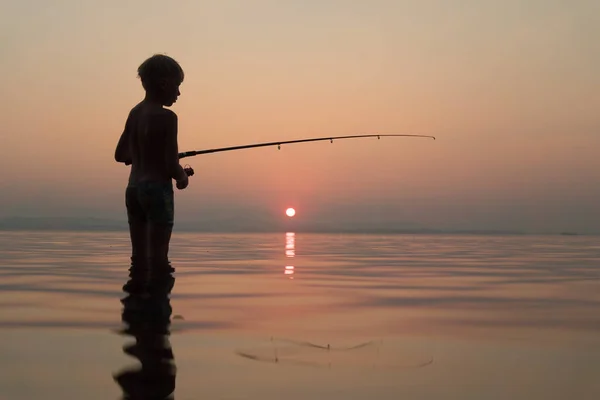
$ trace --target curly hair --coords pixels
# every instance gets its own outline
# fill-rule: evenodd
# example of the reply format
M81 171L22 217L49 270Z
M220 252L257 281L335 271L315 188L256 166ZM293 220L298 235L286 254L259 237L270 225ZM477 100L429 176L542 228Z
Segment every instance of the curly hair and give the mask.
M143 62L138 68L138 75L141 80L144 89L149 90L155 89L161 79L176 79L180 84L184 79L184 73L179 63L169 56L162 54L155 54Z

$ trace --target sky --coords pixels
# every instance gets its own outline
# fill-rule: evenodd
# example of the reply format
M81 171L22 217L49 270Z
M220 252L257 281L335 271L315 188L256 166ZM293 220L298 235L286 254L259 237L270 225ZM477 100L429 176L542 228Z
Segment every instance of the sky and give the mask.
M186 75L178 102L171 108L178 114L180 151L309 137L371 133L433 134L438 140L404 138L347 140L228 152L185 159L196 171L186 191L176 191L176 220L201 224L242 221L258 225L285 218L285 208L295 206L297 223L352 227L422 227L444 229L516 230L532 232L600 232L600 41L600 5L599 1L509 0L402 1L280 0L161 1L5 0L0 5L0 74L3 80L0 95L0 217L23 216L99 217L125 220L124 194L129 168L113 161L114 150L129 110L144 97L136 67L154 53L168 54L180 62Z

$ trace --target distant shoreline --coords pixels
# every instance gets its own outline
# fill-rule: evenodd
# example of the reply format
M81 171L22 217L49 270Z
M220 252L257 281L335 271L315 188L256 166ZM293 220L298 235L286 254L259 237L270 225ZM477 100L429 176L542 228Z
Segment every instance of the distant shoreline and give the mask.
M561 236L596 236L600 233L583 233L558 230L554 232L531 232L504 230L495 230L459 229L453 230L418 228L388 228L358 227L354 228L325 226L318 227L285 225L287 224L265 226L260 228L245 226L237 226L228 224L219 228L214 227L219 222L211 222L211 227L202 226L203 222L192 222L186 221L175 225L175 232L204 233L276 233L291 231L296 233L333 234L412 235L469 235L492 236L522 236L526 235ZM0 220L0 231L45 231L102 232L128 232L127 222L101 218L27 217L9 217Z
M181 233L216 234L278 234L288 232L293 232L297 234L333 234L356 235L440 235L473 236L544 236L581 237L600 236L598 233L594 233L567 235L560 233L530 232L475 231L435 231L385 230L368 230L332 229L328 230L306 229L266 229L262 230L254 229L207 229L177 228L173 231ZM128 232L127 227L100 227L96 228L90 227L16 227L12 228L0 226L0 232L85 232L89 233L116 232Z

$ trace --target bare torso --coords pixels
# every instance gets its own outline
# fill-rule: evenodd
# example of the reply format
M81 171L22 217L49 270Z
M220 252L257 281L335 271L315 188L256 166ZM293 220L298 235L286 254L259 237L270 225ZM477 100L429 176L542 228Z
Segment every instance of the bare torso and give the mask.
M130 112L127 123L127 128L129 131L129 146L131 153L132 166L129 181L130 186L144 181L165 182L171 182L171 178L167 167L165 147L166 135L166 131L165 117L170 111L158 106L149 104L142 102L135 106Z

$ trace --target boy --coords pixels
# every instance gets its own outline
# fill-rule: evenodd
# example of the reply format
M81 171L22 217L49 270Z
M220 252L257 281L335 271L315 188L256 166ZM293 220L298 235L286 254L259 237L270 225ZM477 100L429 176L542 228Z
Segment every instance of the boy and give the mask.
M188 186L188 175L194 172L190 169L186 170L179 164L177 134L177 115L172 111L165 108L174 104L180 94L179 87L184 78L183 70L175 60L165 55L154 55L142 63L138 69L138 74L146 93L145 98L130 111L115 152L115 161L132 165L125 196L127 213L132 247L130 277L140 277L134 281L140 283L146 280L145 274L149 269L157 280L164 279L173 270L169 267L168 254L169 246L174 220L174 198L172 179L176 180L176 187L181 190Z

